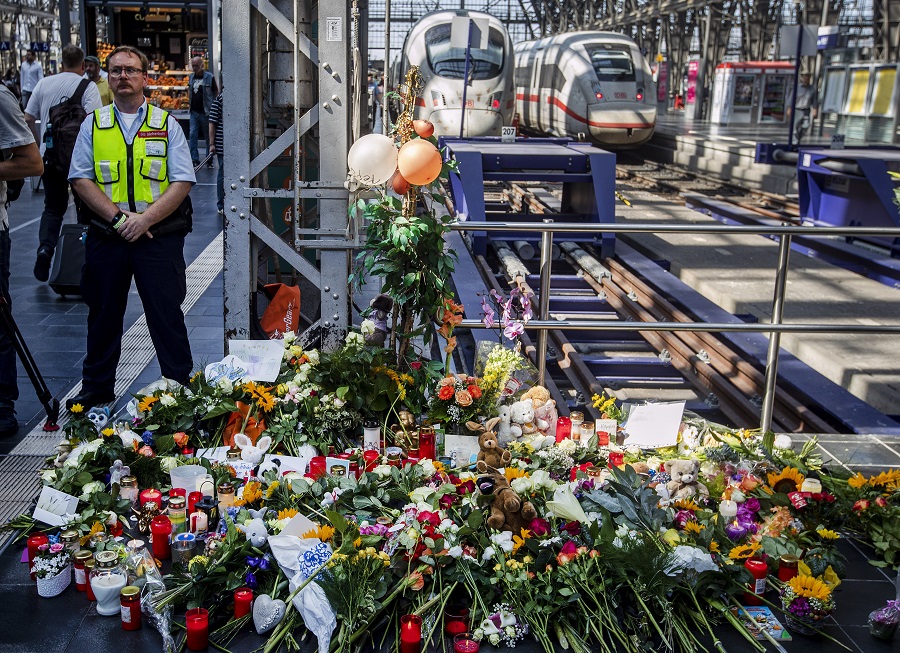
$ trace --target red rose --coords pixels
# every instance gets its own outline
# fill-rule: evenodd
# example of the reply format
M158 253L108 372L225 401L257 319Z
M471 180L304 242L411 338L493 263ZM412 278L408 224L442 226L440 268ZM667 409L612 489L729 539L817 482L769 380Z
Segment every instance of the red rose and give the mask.
M455 392L453 387L449 385L445 385L439 390L438 398L445 401L450 399L454 396Z
M417 371L421 369L422 365L422 363L418 361L415 361L411 363L410 364L411 369L415 370Z
M529 530L531 530L532 534L539 537L548 534L550 530L550 525L547 519L540 518L534 518L529 525Z
M577 553L578 547L573 541L569 540L563 546L560 553L566 555L573 555Z

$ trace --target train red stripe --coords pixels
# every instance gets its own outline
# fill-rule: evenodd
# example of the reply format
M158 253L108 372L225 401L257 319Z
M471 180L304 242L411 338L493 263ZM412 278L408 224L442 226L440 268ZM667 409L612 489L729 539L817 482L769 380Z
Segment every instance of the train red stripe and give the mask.
M619 128L624 129L628 128L639 129L652 127L652 125L644 123L627 123L605 122L590 121L573 111L566 105L556 97L550 96L547 99L547 103L556 106L571 117L590 126L600 128ZM517 100L540 103L540 97L536 95L532 95L516 94Z

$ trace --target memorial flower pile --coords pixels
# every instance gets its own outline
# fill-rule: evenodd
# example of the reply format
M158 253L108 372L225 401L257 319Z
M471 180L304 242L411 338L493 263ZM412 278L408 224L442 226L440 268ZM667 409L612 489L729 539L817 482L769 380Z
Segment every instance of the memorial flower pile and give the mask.
M223 647L240 630L256 629L264 650L290 649L306 629L327 648L343 651L397 635L402 615L420 616L422 643L440 643L449 606L466 606L470 632L483 641L509 646L532 637L548 652L563 643L576 651L701 651L721 621L743 628L727 607L742 600L752 577L744 566L751 560L767 564L773 600L796 619L827 616L838 600L844 561L836 545L845 530L889 534L900 474L837 477L826 473L813 445L776 447L759 433L725 428L686 414L679 446L655 451L563 439L525 438L511 442L506 466L479 472L470 460L451 468L446 460L417 458L413 447L419 427L414 421L393 432L408 396L426 396L432 419L453 422L449 410L436 411L441 401L470 411L459 416L474 420L495 415L506 388L526 370L512 349L486 348L480 376L439 376L392 363L392 353L366 347L352 336L338 352L306 351L288 334L276 382L247 382L213 369L198 373L184 389L162 381L136 396L130 413L96 424L84 411L71 419L64 450L41 475L46 485L78 497L78 513L67 517L87 543L89 534L134 529L139 510L120 488L123 464L137 480L138 490L160 489L165 516L172 468L199 464L217 486L234 487L236 495L212 497L220 513L197 538L195 557L164 564L165 580L148 593L147 604L161 615L196 607L209 610L211 640ZM265 605L276 604L269 629L234 615L234 590L244 587ZM240 432L273 439L265 458L251 462L225 456L228 438ZM666 461L698 461L698 482L707 491L681 496ZM401 453L361 449L361 421L375 418L386 447L403 446ZM799 575L784 584L774 580L782 555L800 556ZM606 415L622 415L622 409L610 395L594 398ZM876 541L885 560L895 558L900 547L886 536Z

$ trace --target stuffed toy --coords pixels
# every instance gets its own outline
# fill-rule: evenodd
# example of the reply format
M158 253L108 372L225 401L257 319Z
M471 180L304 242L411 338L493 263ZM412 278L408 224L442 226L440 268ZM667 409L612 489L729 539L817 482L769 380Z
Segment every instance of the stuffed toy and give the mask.
M691 498L695 496L699 498L708 498L709 494L707 487L698 481L700 466L699 460L674 459L664 462L664 469L670 475L670 479L666 485L670 499L675 500L685 498Z
M555 437L556 429L556 423L558 415L556 409L556 402L550 398L550 391L543 386L537 385L531 388L522 395L521 400L531 399L534 407L534 420L536 428L542 435Z
M242 433L234 434L234 441L241 451L241 459L249 463L254 466L258 465L271 444L271 436L264 436L258 439L255 445L247 435Z
M245 534L247 539L253 547L259 548L267 542L268 535L265 523L262 518L256 517L246 523L237 525L237 528Z
M492 472L484 480L489 479L493 482L483 482L480 478L478 485L484 494L486 488L493 487L489 493L493 498L490 508L490 514L486 521L487 525L496 530L503 530L518 534L529 527L532 520L537 517L537 512L530 501L524 500L511 488L508 480L504 474Z
M510 406L505 405L501 405L498 410L499 421L497 425L497 433L500 444L504 446L522 435L522 430L520 426L516 424L512 424L510 416L511 412Z
M522 431L522 436L527 436L537 433L537 428L534 423L535 416L534 405L531 399L525 399L513 403L510 408L510 415L511 423L519 426Z
M476 466L479 472L492 471L505 466L511 459L511 454L501 446L493 429L498 423L500 418L496 417L487 421L484 425L470 421L465 424L471 431L479 432L479 444L480 450L476 459Z
M367 345L379 347L384 347L389 330L387 324L387 320L394 306L394 301L389 295L382 293L375 296L370 303L372 310L372 317L375 327L374 332L363 337Z
M103 408L93 407L87 412L87 418L93 423L98 435L104 429L109 421L110 416L110 412L109 408L104 406Z

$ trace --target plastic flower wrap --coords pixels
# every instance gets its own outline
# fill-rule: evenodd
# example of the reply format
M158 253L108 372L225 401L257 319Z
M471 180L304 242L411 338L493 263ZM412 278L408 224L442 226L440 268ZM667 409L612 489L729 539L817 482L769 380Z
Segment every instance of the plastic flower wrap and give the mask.
M516 643L529 633L529 628L527 623L519 619L508 604L502 603L493 606L493 612L484 619L474 633L476 640L486 639L494 646L504 645L510 647L515 647Z

